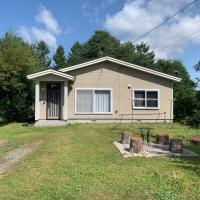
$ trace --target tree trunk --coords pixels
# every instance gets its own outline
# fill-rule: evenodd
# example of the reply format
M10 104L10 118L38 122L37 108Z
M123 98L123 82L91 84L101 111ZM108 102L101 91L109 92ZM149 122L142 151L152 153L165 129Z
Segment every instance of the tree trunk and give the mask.
M169 149L171 152L180 153L183 151L183 147L182 140L177 138L172 138L171 140L170 138Z
M139 137L132 137L130 141L130 145L129 152L132 153L142 153L143 151L143 144L144 144L141 138Z
M132 134L129 132L122 132L121 143L124 144L130 144L130 142Z
M157 144L168 145L169 143L169 136L166 134L158 134L160 135L156 135L156 142Z

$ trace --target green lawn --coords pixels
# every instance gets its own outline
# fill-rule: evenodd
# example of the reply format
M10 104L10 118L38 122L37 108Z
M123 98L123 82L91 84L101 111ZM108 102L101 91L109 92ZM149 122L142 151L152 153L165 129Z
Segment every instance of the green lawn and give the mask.
M138 200L145 199L171 199L175 200L177 199L196 200L200 199L200 159L191 159L171 157L155 158L136 158L124 159L119 153L113 144L114 141L120 138L120 131L124 130L128 130L135 134L138 134L138 127L143 125L112 124L106 125L95 124L77 125L69 125L64 127L46 128L24 127L20 124L10 124L0 128L0 139L8 139L8 144L0 149L0 158L10 150L32 141L44 140L43 142L34 153L28 156L19 163L5 176L0 179L0 199L43 199L67 199L71 200L76 199L98 199L102 200L107 199L111 200L116 199L134 199ZM184 144L189 148L200 153L200 147L194 146L187 143L187 138L192 135L199 135L200 131L179 125L170 126L165 124L159 125L147 124L155 128L152 134L161 133L168 133L172 136L177 136L184 139Z

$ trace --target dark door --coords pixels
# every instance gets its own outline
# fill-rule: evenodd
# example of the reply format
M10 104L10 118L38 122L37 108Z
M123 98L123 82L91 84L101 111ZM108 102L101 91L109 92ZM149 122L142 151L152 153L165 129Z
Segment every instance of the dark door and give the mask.
M60 93L61 89L61 88L60 84L56 83L48 83L47 86L47 119L59 119L60 117L60 107L61 91Z

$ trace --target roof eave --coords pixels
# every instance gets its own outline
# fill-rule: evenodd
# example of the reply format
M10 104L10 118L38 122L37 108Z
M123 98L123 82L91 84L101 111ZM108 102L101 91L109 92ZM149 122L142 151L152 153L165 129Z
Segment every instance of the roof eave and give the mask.
M65 72L76 70L80 68L86 67L91 65L100 63L105 61L109 61L118 64L120 64L127 67L141 71L148 73L164 78L178 82L179 82L183 79L173 76L160 72L147 68L137 65L123 61L110 57L105 57L101 58L90 61L76 65L66 68L61 69L58 71Z
M50 70L47 70L39 72L33 74L27 75L27 78L30 80L34 80L43 76L48 75L53 75L68 79L74 81L75 79L76 78L72 76L64 73L62 72L57 71L49 69Z

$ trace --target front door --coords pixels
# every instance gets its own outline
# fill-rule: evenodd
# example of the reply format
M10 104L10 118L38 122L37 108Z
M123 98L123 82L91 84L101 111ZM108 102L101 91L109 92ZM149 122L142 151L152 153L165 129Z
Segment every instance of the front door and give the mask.
M47 119L59 119L60 117L60 104L61 100L60 102L61 96L61 85L57 83L48 83L47 86Z

